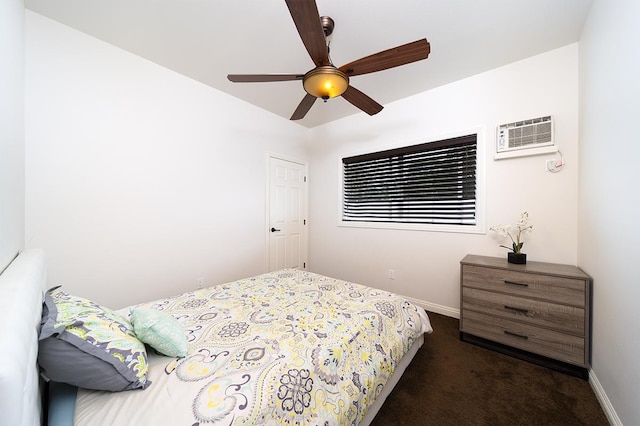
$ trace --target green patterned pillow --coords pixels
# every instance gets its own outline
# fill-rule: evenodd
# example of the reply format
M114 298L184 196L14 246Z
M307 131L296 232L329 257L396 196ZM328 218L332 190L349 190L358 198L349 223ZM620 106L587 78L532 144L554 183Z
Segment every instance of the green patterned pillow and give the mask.
M147 344L162 354L171 357L184 357L187 353L187 341L185 331L178 321L171 315L165 312L153 309L132 308L130 319L138 339Z
M147 379L147 356L144 344L138 340L131 325L126 319L109 309L83 298L70 295L54 288L46 293L43 308L42 324L39 339L39 349L38 360L44 376L48 379L90 389L118 391L147 387L150 383Z

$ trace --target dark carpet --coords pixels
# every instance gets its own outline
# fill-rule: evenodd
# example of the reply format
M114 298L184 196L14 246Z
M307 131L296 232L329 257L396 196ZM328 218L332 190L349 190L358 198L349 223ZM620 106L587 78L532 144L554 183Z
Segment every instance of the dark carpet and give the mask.
M459 340L459 320L433 313L428 313L435 332L425 336L425 342L372 423L373 426L406 425L609 425L606 417L591 387L587 381L476 346Z

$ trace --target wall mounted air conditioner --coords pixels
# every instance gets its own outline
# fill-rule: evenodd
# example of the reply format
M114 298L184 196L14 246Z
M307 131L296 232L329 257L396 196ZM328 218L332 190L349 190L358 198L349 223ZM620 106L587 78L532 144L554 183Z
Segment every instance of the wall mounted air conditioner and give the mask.
M551 116L546 116L537 118L519 121L501 125L497 127L496 154L495 159L508 158L518 156L542 154L557 151L554 142L554 131L553 120Z

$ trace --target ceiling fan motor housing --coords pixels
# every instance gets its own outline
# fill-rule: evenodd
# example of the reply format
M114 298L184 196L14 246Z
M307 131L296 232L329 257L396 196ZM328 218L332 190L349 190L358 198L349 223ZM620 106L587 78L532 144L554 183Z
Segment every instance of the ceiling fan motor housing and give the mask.
M335 25L335 24L334 20L330 17L326 16L321 16L321 21L324 33L327 38L332 35Z

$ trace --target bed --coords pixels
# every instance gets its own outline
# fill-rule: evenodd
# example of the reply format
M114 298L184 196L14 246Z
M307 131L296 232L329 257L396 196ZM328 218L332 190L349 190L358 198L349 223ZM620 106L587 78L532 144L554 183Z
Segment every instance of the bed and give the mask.
M60 354L61 328L50 321L66 322L83 299L66 293L63 288L47 290L44 252L30 249L22 253L0 277L0 294L4 304L20 305L25 309L12 309L12 321L29 330L0 336L3 358L0 385L0 413L8 413L9 424L38 425L45 416L49 424L102 425L148 424L195 425L217 424L226 425L280 424L289 425L368 425L423 342L424 334L432 331L426 312L395 294L305 271L281 270L134 306L114 312L89 301L81 311L103 309L107 317L119 318L118 325L91 337L90 326L67 325L67 329L78 328L83 341L78 344L76 335L64 339L70 350L90 342L89 352L107 348L134 372L125 384L116 382L110 390L91 389L50 381L49 403L41 410L38 396L43 386L38 380L38 373L49 379L57 374L57 365L46 360L47 354ZM105 342L114 332L132 340L141 339L142 349L130 342L115 349ZM169 321L150 326L142 321L145 313ZM5 366L8 359L20 359L20 365ZM36 363L39 335L40 339L40 369ZM83 367L74 358L72 372ZM85 374L71 374L72 380L85 378ZM55 343L53 349L42 343L49 340ZM12 354L5 353L4 347L16 348ZM169 334L179 327L179 337ZM15 389L24 389L20 396Z

